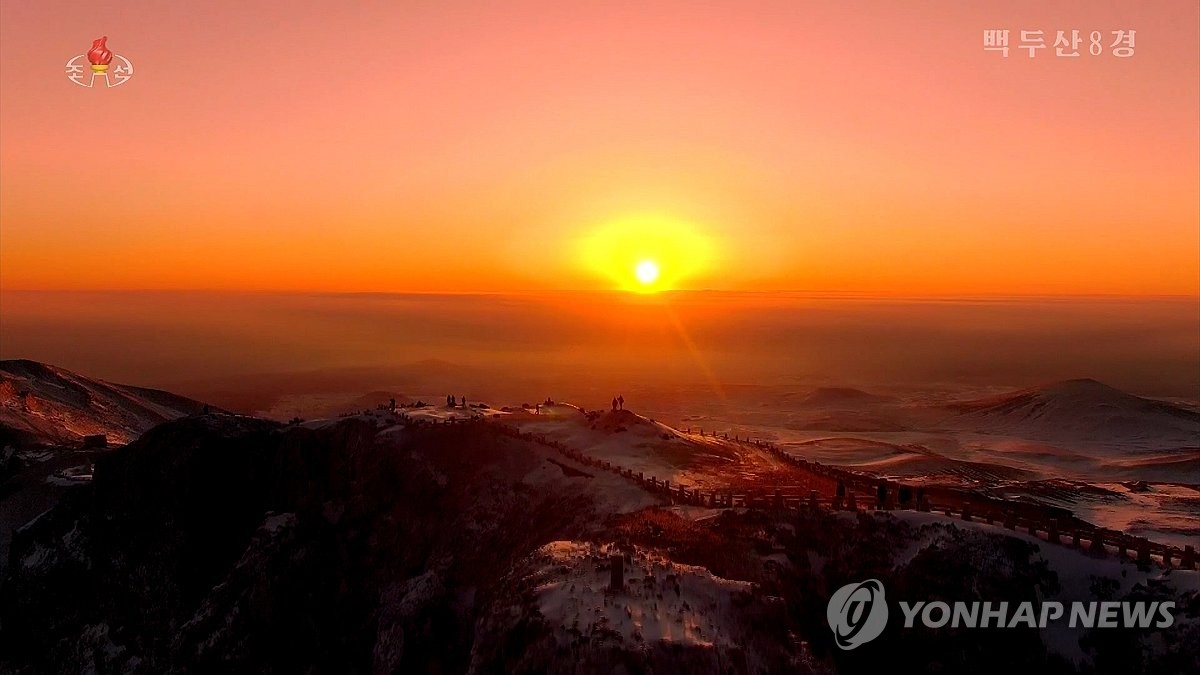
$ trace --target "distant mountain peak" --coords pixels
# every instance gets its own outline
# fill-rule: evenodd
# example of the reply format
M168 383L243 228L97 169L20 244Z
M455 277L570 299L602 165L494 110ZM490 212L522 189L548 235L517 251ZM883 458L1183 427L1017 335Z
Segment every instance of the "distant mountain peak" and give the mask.
M958 413L959 422L982 431L1009 436L1047 440L1082 440L1102 442L1153 442L1168 440L1172 443L1189 443L1200 437L1200 414L1166 403L1130 394L1091 378L1076 378L1024 389L997 396L958 403L949 407Z
M1092 378L1075 378L1056 382L1034 388L1048 392L1069 393L1116 393L1124 395L1131 395L1116 388Z
M814 405L836 403L873 402L886 399L887 397L874 394L856 388L841 386L825 386L814 389L801 399L802 403Z

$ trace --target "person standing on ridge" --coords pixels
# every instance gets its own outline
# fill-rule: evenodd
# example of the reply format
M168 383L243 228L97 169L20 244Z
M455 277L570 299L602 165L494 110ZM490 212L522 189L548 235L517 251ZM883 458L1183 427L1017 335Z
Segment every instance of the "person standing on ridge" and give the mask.
M624 401L623 395L619 394L617 398L619 409L623 410Z

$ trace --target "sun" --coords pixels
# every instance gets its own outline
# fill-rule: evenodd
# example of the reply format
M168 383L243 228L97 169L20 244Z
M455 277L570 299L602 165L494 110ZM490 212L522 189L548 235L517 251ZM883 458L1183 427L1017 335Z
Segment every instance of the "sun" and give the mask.
M635 269L635 276L642 285L649 286L653 284L659 277L659 266L655 261L646 259L639 262Z
M610 219L579 238L578 247L581 265L614 288L640 294L648 294L683 289L714 268L716 247L710 237L696 224L664 214L634 214Z

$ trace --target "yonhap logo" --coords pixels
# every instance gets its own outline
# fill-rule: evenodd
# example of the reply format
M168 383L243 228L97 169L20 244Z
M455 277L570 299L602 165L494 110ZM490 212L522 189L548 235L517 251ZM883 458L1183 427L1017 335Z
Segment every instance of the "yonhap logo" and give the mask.
M902 629L912 629L918 626L928 630L938 631L948 625L953 628L1012 628L1016 627L1045 628L1056 622L1066 623L1070 628L1169 628L1174 625L1175 601L1074 601L1068 604L1054 600L1013 602L1007 601L923 601L912 603L902 600L897 603L904 617ZM840 649L851 650L878 637L887 626L889 614L883 584L879 579L870 579L843 586L832 595L827 606L827 619Z
M887 625L888 612L883 585L878 579L871 579L856 583L847 584L836 591L827 605L827 618L839 648L846 650L851 650L879 636Z

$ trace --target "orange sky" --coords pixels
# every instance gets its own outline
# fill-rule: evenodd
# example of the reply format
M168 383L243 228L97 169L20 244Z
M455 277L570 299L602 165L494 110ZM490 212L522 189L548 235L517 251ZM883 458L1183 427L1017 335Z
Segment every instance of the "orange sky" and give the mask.
M586 266L580 245L612 223L644 214L695 232L713 254L676 285L693 288L838 290L903 294L978 293L1200 294L1200 11L1196 2L800 2L525 2L285 3L116 2L5 2L0 7L0 280L2 288L175 288L442 291L607 287L614 283ZM981 49L984 28L1035 29L1080 29L1085 37L1080 59L1055 58L1052 46L1031 60L1018 48L1006 59ZM134 80L116 89L83 89L66 80L62 65L100 36L137 66ZM1136 54L1123 60L1108 53L1114 29L1136 29ZM1089 31L1104 31L1104 55L1087 56Z

